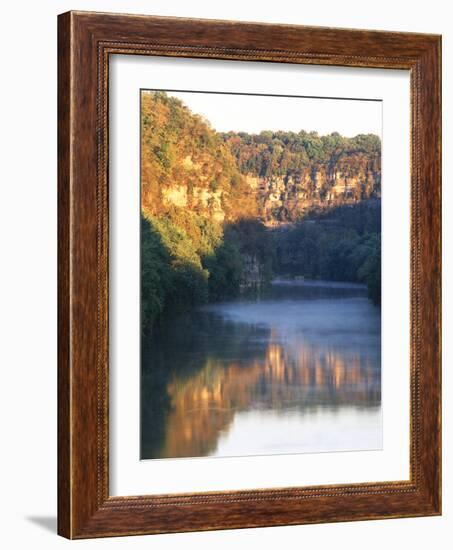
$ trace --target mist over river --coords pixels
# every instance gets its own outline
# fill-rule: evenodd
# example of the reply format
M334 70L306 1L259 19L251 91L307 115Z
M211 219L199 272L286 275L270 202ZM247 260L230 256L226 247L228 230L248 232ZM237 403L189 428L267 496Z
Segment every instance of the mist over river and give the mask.
M366 286L318 281L293 281L276 279L268 291L258 298L241 299L199 307L186 314L161 323L142 342L141 433L141 459L160 458L249 455L364 450L382 448L381 389L381 351L380 310L368 300Z

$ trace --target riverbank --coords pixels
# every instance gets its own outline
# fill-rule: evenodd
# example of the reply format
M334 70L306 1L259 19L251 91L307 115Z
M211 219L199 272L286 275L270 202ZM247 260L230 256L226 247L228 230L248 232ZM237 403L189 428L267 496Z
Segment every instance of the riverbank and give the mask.
M336 281L329 281L310 279L299 279L291 278L277 277L272 280L270 284L276 286L280 285L295 286L302 286L316 288L327 288L350 289L362 289L367 290L367 284Z

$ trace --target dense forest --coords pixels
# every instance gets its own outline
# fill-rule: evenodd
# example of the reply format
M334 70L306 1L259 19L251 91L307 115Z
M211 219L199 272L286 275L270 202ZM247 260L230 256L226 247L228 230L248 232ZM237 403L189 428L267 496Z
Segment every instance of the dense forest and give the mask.
M308 133L302 130L298 133L290 132L274 132L264 131L257 135L230 132L222 135L236 159L239 170L246 175L246 179L255 191L259 216L267 226L274 226L286 222L297 222L313 209L324 210L345 204L356 204L361 201L380 198L380 139L375 135L359 135L353 138L346 138L337 133L321 136L314 132Z
M181 101L162 92L143 92L141 100L141 285L142 327L149 327L165 312L177 311L210 301L226 299L265 286L276 274L367 283L371 299L377 304L380 300L380 142L377 136L370 135L345 138L337 134L319 137L316 133L263 132L259 135L217 133L206 120L190 111Z
M345 205L321 213L315 212L306 216L303 221L274 231L274 244L276 251L275 270L282 276L303 276L311 279L363 283L367 285L369 297L376 305L380 304L381 298L381 212L380 201L365 201L356 205Z
M257 217L256 198L246 179L238 170L235 159L224 140L200 117L191 113L179 100L169 97L164 93L144 93L142 97L142 128L141 183L142 205L141 236L141 282L142 326L149 326L164 310L171 311L184 309L209 300L219 300L237 295L243 287L251 286L245 271L256 271L257 282L264 284L270 280L273 251L270 234Z
M300 175L306 167L312 168L316 165L320 166L324 164L334 168L348 164L350 169L354 170L354 163L365 157L374 161L378 161L380 156L380 140L378 136L371 134L357 136L353 138L342 137L337 131L329 135L319 135L315 132L306 132L302 130L298 133L280 131L276 132L264 131L257 135L231 132L221 134L236 159L239 170L243 173L251 174L262 177Z

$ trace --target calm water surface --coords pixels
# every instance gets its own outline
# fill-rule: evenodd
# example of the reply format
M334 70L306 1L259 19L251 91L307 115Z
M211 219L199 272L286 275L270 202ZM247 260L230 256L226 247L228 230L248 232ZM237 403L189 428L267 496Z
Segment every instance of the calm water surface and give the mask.
M267 294L257 300L238 300L201 307L157 329L143 340L141 404L141 458L226 456L378 449L382 447L380 341L380 311L367 299L365 287L338 283L276 280Z

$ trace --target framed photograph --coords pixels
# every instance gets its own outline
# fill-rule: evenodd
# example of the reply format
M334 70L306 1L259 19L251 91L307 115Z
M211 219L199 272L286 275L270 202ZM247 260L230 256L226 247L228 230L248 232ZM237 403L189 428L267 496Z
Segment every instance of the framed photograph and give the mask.
M67 538L80 538L436 515L441 513L440 243L441 213L441 38L435 35L79 12L59 15L58 193L59 197L59 404L58 531Z

